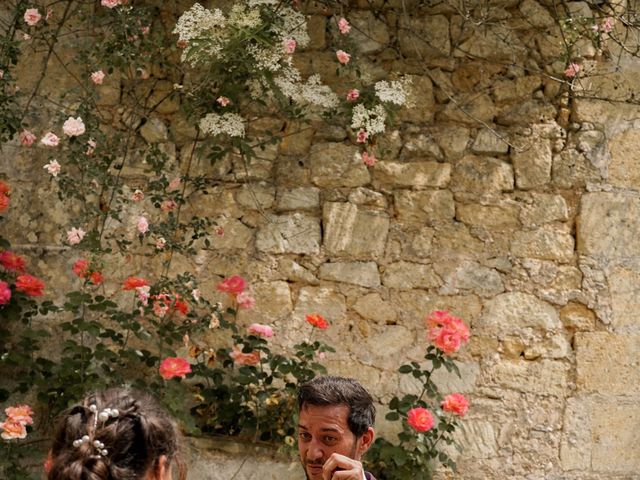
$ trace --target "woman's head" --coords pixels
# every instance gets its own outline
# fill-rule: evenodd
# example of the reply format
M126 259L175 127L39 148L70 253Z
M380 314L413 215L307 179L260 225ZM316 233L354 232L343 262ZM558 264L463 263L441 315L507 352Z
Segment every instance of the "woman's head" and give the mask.
M178 431L171 417L148 395L125 388L115 388L90 395L80 404L73 407L64 414L55 434L51 451L51 466L47 480L170 480L171 463L177 464L179 469L179 480L185 480L185 470L178 456Z

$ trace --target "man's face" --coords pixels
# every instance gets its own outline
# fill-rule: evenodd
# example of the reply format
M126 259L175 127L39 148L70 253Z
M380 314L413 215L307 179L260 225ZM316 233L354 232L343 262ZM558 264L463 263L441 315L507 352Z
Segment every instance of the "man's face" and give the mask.
M349 408L344 405L321 406L303 405L299 415L298 438L298 446L301 460L308 480L322 480L322 466L332 453L337 453L359 461L369 445L362 439L368 435L358 438L350 431L347 423Z

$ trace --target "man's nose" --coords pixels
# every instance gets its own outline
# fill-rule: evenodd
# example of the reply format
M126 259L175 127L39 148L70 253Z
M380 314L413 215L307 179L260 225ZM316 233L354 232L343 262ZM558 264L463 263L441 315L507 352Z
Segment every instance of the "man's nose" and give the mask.
M309 445L307 453L307 459L313 461L319 460L323 458L323 452L322 445L319 441L312 440Z

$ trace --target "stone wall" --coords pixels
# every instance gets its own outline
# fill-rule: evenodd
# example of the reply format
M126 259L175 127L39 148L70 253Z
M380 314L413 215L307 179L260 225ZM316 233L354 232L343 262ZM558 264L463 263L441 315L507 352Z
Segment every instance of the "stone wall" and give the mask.
M457 2L353 2L347 12L362 52L365 72L373 77L390 70L413 77L414 106L400 114L394 130L384 139L385 156L372 168L353 158L357 148L344 128L318 123L303 131L271 119L268 124L296 133L245 166L230 158L211 166L205 158L198 159L198 171L218 180L220 184L191 207L221 221L226 236L216 239L215 252L203 252L192 262L178 257L174 268L197 272L211 288L224 275L240 273L250 278L257 297L257 308L241 315L240 321L273 324L282 345L297 341L307 312L321 312L333 325L324 335L338 350L325 361L330 373L357 377L384 403L395 393L415 391L416 385L395 373L400 362L421 359L426 341L423 319L432 309L449 309L471 324L473 338L459 357L463 379L440 377L445 392L461 391L473 402L460 436L464 449L457 457L458 473L441 472L441 478L479 479L640 479L640 326L635 313L640 282L640 156L640 109L637 105L639 62L614 50L599 51L585 43L576 47L586 75L565 79L562 34L555 20L557 6L543 0L501 0L460 11ZM0 153L0 174L14 181L14 215L8 217L9 238L25 247L59 247L68 213L59 208L36 154L22 154L14 141ZM169 101L140 130L140 144L158 144L183 169L194 137ZM336 84L326 10L321 4L307 5L312 46L297 58L301 70L327 72L326 80ZM53 279L72 259L44 249L36 262L43 276ZM100 90L105 107L122 116L117 79ZM569 2L563 7L586 17L602 14L591 3ZM237 478L252 478L266 466L256 461ZM26 65L22 73L27 89L33 67ZM226 457L234 465L238 457L227 451ZM135 261L126 268L144 268ZM390 431L381 420L379 431ZM133 178L140 172L124 171Z

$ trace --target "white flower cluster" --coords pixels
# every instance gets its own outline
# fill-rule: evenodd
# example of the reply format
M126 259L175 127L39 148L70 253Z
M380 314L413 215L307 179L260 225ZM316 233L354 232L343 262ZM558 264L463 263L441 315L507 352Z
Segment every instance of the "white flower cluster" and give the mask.
M306 83L301 86L300 96L308 103L327 109L338 107L339 99L336 93L331 90L331 88L326 85L322 84L320 76L316 74L309 77Z
M375 88L376 96L383 102L389 102L400 106L406 103L408 94L406 86L407 82L395 81L388 82L383 80L376 83L374 87Z
M229 15L229 23L235 27L241 29L253 29L259 26L262 22L259 10L254 8L247 9L245 5L237 4L233 6Z
M279 36L281 40L287 38L293 38L296 42L298 47L305 47L309 44L310 40L307 30L307 22L305 17L302 13L298 12L287 6L288 7L282 7L277 11L282 21L282 26L274 26L273 31Z
M243 119L240 115L233 113L226 113L222 115L215 113L210 113L200 120L200 128L203 133L212 135L225 134L231 137L244 137L245 133L245 128Z
M373 109L369 110L362 104L358 104L353 108L351 128L355 130L364 129L368 135L373 135L385 132L386 112L382 105L376 105Z
M179 35L179 41L184 42L188 42L195 38L202 36L203 33L214 29L223 29L226 22L224 15L219 9L211 10L205 9L202 5L195 3L190 9L180 16L172 33Z
M282 53L280 50L271 48L265 48L261 46L249 44L246 48L255 61L259 69L265 70L273 72L278 71L282 66L280 62L282 59Z

